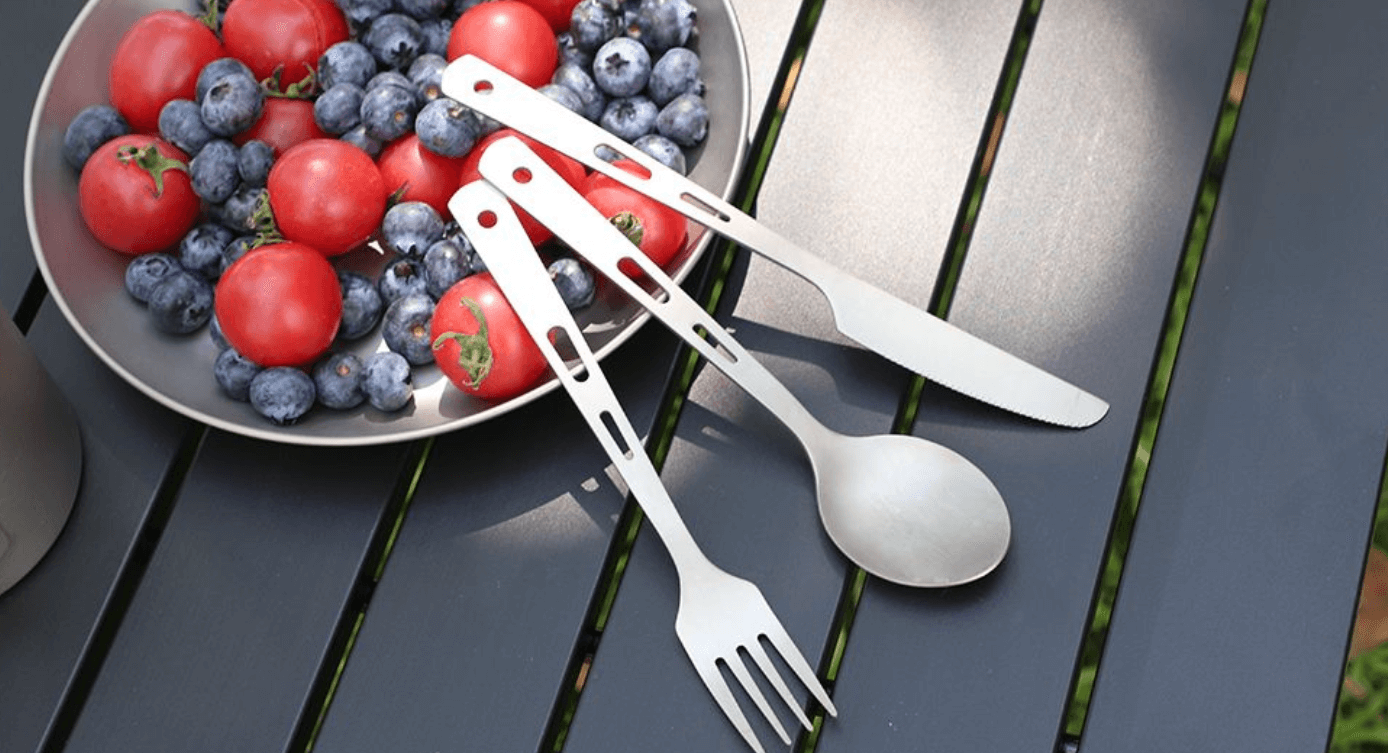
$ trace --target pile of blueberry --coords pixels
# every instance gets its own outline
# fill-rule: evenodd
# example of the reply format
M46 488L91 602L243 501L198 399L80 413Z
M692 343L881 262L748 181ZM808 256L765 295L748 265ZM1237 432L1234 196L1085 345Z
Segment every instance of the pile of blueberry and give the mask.
M378 237L389 258L376 278L339 270L344 306L337 339L345 344L378 331L387 349L364 358L337 348L309 368L260 368L228 346L213 316L214 287L222 272L250 249L275 238L265 182L277 155L265 141L234 138L255 124L268 97L287 95L311 99L317 128L378 157L386 144L414 132L424 148L446 157L459 158L499 125L440 93L451 25L462 13L485 0L336 0L352 31L351 39L329 47L319 60L314 80L302 82L257 81L246 65L231 57L206 65L198 79L195 100L171 100L159 114L159 136L189 154L188 173L205 215L175 249L136 256L128 265L124 279L130 295L146 305L157 328L172 334L188 334L208 326L219 351L212 374L229 398L249 402L257 412L279 425L294 423L315 405L346 410L367 403L381 411L398 411L411 401L411 368L433 363L427 335L435 302L453 283L484 268L465 235L427 202L398 200L386 212ZM580 0L573 9L571 29L558 35L560 65L542 92L680 173L688 172L688 151L700 145L707 135L708 115L696 42L695 11L687 0ZM77 171L100 145L130 130L115 108L105 104L88 107L73 120L65 133L64 156ZM550 273L566 302L575 310L591 303L596 285L591 271L560 248L550 248ZM230 0L217 0L221 12Z

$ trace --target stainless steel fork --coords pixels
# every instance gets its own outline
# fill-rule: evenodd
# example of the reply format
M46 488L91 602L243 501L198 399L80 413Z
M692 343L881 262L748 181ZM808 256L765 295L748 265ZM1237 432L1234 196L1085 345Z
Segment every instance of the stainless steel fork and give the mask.
M680 516L576 324L521 227L506 197L484 180L461 188L448 203L451 211L600 442L669 551L679 576L679 597L675 631L685 651L720 708L754 751L764 751L718 666L723 663L787 746L792 740L741 657L745 651L804 728L811 729L810 722L762 644L764 638L830 715L836 715L835 706L756 585L716 567L702 552ZM551 339L562 333L581 363L572 371Z

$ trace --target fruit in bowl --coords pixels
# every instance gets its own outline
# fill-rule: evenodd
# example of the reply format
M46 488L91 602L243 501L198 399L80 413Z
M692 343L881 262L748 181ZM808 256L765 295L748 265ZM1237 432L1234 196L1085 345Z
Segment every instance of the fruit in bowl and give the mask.
M726 196L744 157L748 115L746 58L731 7L715 0L413 0L388 4L339 0L210 0L211 7L188 7L176 0L92 0L73 24L51 65L34 110L26 160L26 206L35 253L55 301L90 348L122 377L155 399L198 420L249 436L300 444L373 444L425 436L490 419L548 392L556 383L546 373L503 389L476 390L429 357L428 316L451 288L484 271L446 209L447 196L476 174L467 167L502 127L441 95L437 83L451 55L475 54L495 64L520 64L542 92L600 122L618 123L641 149ZM601 282L540 228L533 237L599 357L617 348L647 319L643 311ZM386 353L405 357L410 369L402 381L392 360L391 399L346 401L371 370L354 366ZM688 274L709 240L706 230L691 225L663 266L678 280ZM246 388L259 373L289 368L304 373L322 400L253 400L250 395L302 393L303 380L275 373L276 390ZM293 327L274 329L275 315L308 299L321 320L300 343ZM247 296L249 272L289 281L271 298ZM122 51L135 46L179 51L133 64ZM283 252L285 246L312 250L321 263ZM574 163L573 186L587 188L588 176Z

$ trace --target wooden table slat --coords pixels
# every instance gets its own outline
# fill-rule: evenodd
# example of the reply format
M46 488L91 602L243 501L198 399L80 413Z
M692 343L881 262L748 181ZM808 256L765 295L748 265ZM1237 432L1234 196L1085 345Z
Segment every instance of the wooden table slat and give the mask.
M1033 751L1053 749L1061 730L1070 686L1178 260L1244 10L1243 0L1149 3L1106 0L1059 0L1043 4L950 314L952 322L1071 380L1111 402L1111 413L1095 427L1077 431L1030 423L930 386L915 431L961 452L989 474L1010 506L1015 536L1001 569L974 585L943 592L914 591L870 580L857 613L836 691L843 721L825 726L820 751L915 750L926 740L942 751Z
M1388 350L1384 346L1388 259L1385 255L1388 93L1356 77L1388 66L1380 31L1388 26L1388 7L1367 1L1270 2L1153 456L1083 742L1085 751L1157 751L1191 747L1230 751L1307 751L1326 747L1388 440Z
M13 313L37 267L29 246L22 187L24 151L32 108L48 65L63 35L84 4L83 0L53 0L43 3L16 3L7 10L6 30L0 33L0 69L6 72L0 80L0 90L7 105L0 113L0 136L9 147L0 150L0 175L4 175L6 202L0 202L0 226L8 230L7 243L17 247L0 255L0 308Z
M56 305L44 305L27 339L79 415L83 442L83 479L71 516L52 549L28 576L0 597L0 679L0 751L38 751L107 606L119 574L129 564L163 478L182 441L193 428L191 423L164 409L151 410L152 402L100 363L61 316Z
M280 445L214 431L205 440L65 751L154 750L240 751L285 749L300 721L309 692L324 662L337 663L328 650L349 603L370 543L403 468L407 444L367 448L314 448Z

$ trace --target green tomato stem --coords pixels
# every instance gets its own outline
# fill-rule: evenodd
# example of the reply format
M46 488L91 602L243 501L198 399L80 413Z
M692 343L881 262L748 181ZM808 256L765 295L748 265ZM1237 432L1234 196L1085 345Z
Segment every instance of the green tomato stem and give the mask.
M618 229L635 245L640 246L644 236L644 226L639 217L630 211L623 211L610 218L611 223Z
M148 173L151 177L155 187L154 194L156 198L161 197L164 189L164 173L170 170L178 170L188 174L188 166L183 161L162 155L154 143L141 147L130 145L124 146L117 150L117 159L123 164L128 165L132 164Z

